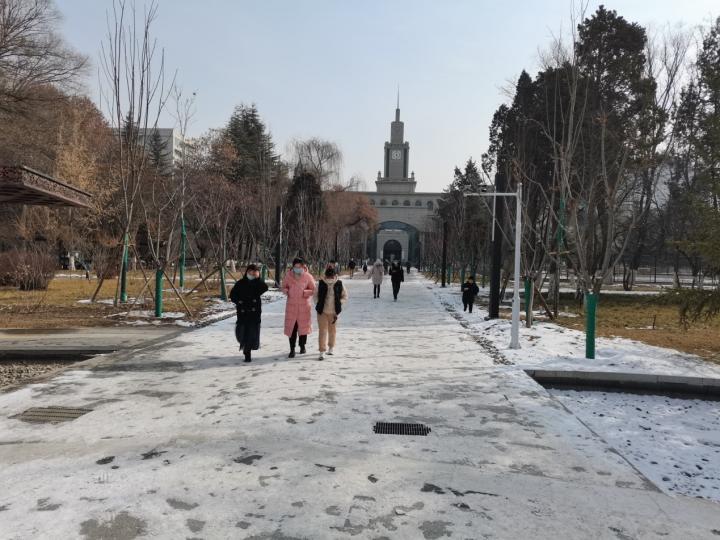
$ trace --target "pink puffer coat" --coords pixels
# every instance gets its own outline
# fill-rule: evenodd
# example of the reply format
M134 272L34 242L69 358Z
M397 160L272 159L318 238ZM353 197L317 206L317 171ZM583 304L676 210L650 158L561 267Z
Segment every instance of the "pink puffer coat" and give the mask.
M298 323L298 335L309 335L312 331L312 300L316 286L314 278L310 273L306 271L297 278L291 269L284 278L282 288L287 297L285 312L284 331L285 335L290 337L296 321Z

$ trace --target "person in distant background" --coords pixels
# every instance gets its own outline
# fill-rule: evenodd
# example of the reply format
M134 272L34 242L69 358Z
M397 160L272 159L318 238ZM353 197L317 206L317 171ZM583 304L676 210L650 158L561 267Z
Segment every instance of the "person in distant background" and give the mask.
M364 261L362 267L364 276L366 274L368 269L367 262L368 261Z
M374 298L379 298L380 292L380 287L383 281L384 277L384 271L383 264L378 258L373 265L370 272L369 277L373 283L373 292Z
M262 304L261 297L268 289L267 284L261 280L259 268L254 264L249 264L243 278L236 282L230 293L230 299L237 307L237 317L235 329L235 335L239 345L240 351L244 353L244 362L251 362L251 351L260 349L260 337Z
M469 311L467 312L472 313L473 305L476 297L479 292L479 289L476 283L475 284L474 276L467 276L465 283L462 284L461 288L464 311Z
M411 270L411 265L410 261L407 261L406 264L406 271L408 275L410 274Z
M350 276L352 280L354 276L354 272L356 267L356 263L354 258L351 258L348 264L348 267L350 271Z
M393 261L393 262L389 270L389 274L391 279L394 301L397 301L398 294L400 289L400 285L404 280L404 273L399 261Z

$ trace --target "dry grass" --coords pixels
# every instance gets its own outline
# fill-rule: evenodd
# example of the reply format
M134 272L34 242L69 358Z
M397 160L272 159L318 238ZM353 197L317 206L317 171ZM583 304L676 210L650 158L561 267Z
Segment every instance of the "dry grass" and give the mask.
M47 291L21 291L14 288L0 288L0 328L49 328L103 326L111 326L118 323L110 315L128 312L129 305L120 309L106 303L77 303L81 300L90 299L98 283L95 279L90 281L80 278L58 277L52 281ZM201 286L197 292L184 299L196 317L206 309L209 297L219 297L219 281L208 281L209 293ZM165 281L165 291L163 297L164 311L181 312L185 309ZM129 274L128 285L128 294L131 299L139 294L144 284L141 272ZM114 298L118 280L113 279L105 281L96 300L110 300ZM138 302L133 309L153 309L152 297L146 289L144 302ZM200 281L197 275L186 276L186 285L192 287ZM155 289L153 281L149 289ZM66 275L71 273L61 272Z
M680 324L677 306L663 304L653 297L610 295L602 294L598 303L597 322L597 335L605 337L623 337L662 347L666 347L697 355L711 361L720 363L720 319L695 323L686 329ZM573 300L562 298L561 303L561 311L578 314L578 317L560 317L557 322L569 328L584 329L585 321L581 306Z

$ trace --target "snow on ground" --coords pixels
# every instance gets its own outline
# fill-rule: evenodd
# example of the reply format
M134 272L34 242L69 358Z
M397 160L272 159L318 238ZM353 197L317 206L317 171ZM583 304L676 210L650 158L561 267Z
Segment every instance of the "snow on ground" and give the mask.
M423 280L434 293L438 303L455 314L473 333L489 340L499 349L506 358L516 365L525 368L596 371L629 372L706 377L720 377L720 366L706 361L699 357L670 349L653 346L640 342L623 338L596 338L596 359L590 360L585 358L585 335L582 331L566 328L550 322L534 321L532 329L527 329L521 320L520 335L521 350L509 349L511 321L506 319L484 320L488 313L484 307L476 306L472 314L464 313L459 286L451 286L444 289L429 280Z
M665 492L707 498L720 502L720 401L677 399L663 396L643 395L593 391L551 390L551 394L556 397L594 431L614 447L648 478Z
M52 379L0 396L0 538L184 538L309 539L574 538L713 538L720 529L716 503L662 494L610 446L516 366L499 365L412 274L403 285L398 303L393 302L387 281L380 299L373 300L368 280L347 280L350 299L340 318L336 356L317 362L317 333L310 336L307 355L287 360L287 340L283 335L283 302L272 302L263 312L262 347L251 364L242 364L233 335L232 317L138 351L109 354L95 366L71 369ZM91 408L90 412L74 421L55 425L25 423L13 417L28 408L54 405ZM371 431L375 421L425 423L433 429L427 437L378 436Z
M720 402L680 399L659 396L589 391L551 390L559 400L665 492L720 500ZM565 370L629 372L707 377L720 377L720 367L695 356L622 338L597 338L595 360L584 358L585 333L547 322L534 322L532 329L520 328L521 350L509 349L510 320L485 321L486 309L476 307L473 314L463 313L459 287L440 288L430 281L426 281L439 303L467 325L469 330L489 340L507 358L519 367Z

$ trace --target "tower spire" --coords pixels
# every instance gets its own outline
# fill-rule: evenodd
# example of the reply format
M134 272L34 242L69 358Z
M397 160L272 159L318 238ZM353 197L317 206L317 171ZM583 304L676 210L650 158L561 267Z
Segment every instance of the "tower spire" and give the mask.
M399 121L400 120L400 116L399 97L399 85L398 83L397 91L397 95L396 114L395 121Z

